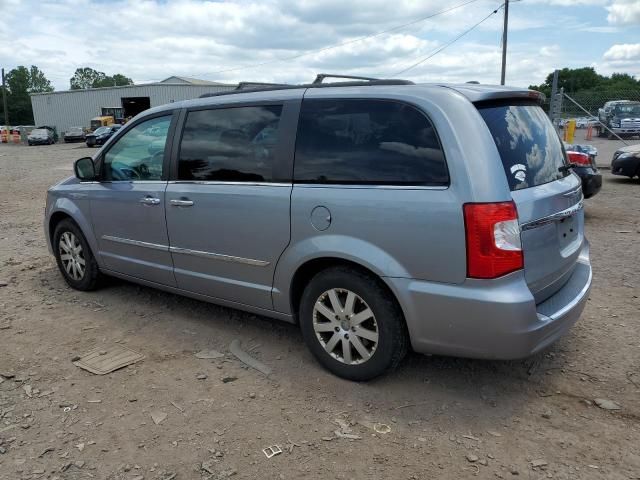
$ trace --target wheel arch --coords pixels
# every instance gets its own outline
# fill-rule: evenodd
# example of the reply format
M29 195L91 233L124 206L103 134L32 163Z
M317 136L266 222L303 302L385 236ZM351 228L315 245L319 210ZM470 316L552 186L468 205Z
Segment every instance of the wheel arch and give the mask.
M398 297L390 285L386 282L384 278L370 268L362 264L346 258L335 256L324 256L310 259L306 261L298 267L293 275L289 288L288 297L293 318L295 323L299 322L298 315L302 295L306 286L316 274L327 269L342 266L351 268L359 271L364 274L373 278L390 296L393 299L401 313L406 326L405 312L400 302Z
M80 208L68 199L62 198L57 201L53 211L50 213L47 224L47 239L53 251L54 247L53 238L55 230L58 224L65 219L69 219L75 223L84 236L98 263L101 263L98 254L98 245L93 233L92 225Z

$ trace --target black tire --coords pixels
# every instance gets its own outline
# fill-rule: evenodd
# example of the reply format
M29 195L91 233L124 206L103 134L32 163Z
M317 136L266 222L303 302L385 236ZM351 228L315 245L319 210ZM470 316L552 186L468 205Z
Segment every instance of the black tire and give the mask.
M102 276L100 272L99 267L91 250L82 232L75 222L69 219L66 219L59 222L55 229L53 237L53 247L58 267L67 284L72 288L83 291L90 291L96 289L99 285ZM62 253L60 243L61 238L67 232L71 233L78 241L81 247L80 257L85 262L83 275L79 278L75 278L66 270L61 257Z
M380 280L356 269L345 266L338 266L322 271L315 275L306 287L301 298L299 317L302 334L306 344L321 365L339 377L356 381L369 380L397 367L408 351L408 334L402 313L395 299L382 284ZM314 307L322 295L332 289L343 289L353 292L363 300L373 313L377 325L378 341L371 357L359 364L349 365L329 354L321 343L314 329ZM348 329L340 332L352 333ZM335 335L332 331L325 335ZM353 354L358 355L354 348Z

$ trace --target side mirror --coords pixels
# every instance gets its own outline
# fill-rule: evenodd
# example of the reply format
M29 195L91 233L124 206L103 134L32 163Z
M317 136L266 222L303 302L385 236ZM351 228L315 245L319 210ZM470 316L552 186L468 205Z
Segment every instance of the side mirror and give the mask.
M96 176L95 167L94 163L91 157L84 157L77 160L74 164L74 171L75 175L79 180L84 181L91 181L95 180Z

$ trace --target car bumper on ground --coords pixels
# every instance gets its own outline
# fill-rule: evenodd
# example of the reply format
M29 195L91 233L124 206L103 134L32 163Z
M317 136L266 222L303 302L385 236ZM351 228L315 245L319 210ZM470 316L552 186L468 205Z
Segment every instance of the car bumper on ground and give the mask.
M592 281L592 273L589 257L589 247L586 241L579 259L567 283L554 295L537 305L521 271L493 280L468 280L459 285L441 284L417 280L397 278L385 278L399 300L405 315L414 350L420 353L503 360L525 358L545 348L565 333L578 319L585 307Z
M575 167L574 170L581 180L582 184L582 189L584 197L587 198L593 197L595 195L599 192L602 186L602 175L592 168L587 168Z

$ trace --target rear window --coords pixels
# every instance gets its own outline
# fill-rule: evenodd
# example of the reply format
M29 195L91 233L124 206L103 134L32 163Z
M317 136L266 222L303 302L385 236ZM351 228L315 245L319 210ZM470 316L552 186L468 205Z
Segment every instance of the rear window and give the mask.
M315 183L369 185L418 185L439 186L448 184L449 178L442 149L433 126L427 117L412 106L397 102L377 100L318 100L304 100L299 122L296 146L294 176L296 183Z
M559 171L559 167L565 164L565 155L559 138L552 124L542 109L536 104L521 104L519 105L484 105L478 107L479 111L490 130L498 149L509 184L512 191L533 187L561 179L571 173Z

